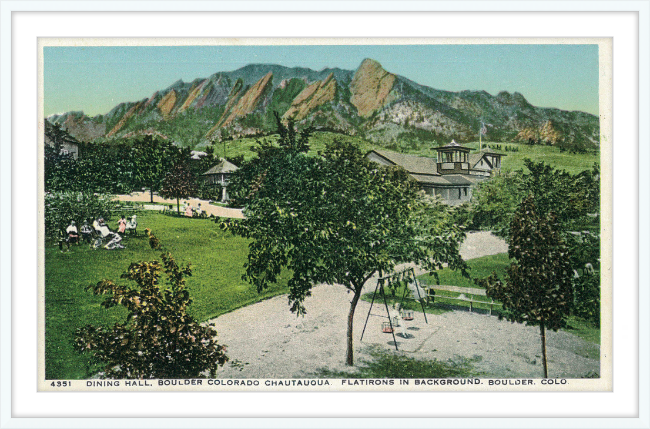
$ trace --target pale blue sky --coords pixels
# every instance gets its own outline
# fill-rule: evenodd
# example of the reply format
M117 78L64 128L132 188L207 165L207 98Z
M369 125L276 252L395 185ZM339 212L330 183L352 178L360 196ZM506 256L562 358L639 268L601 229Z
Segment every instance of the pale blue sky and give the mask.
M453 91L470 90L484 90L494 95L503 90L522 93L532 105L543 107L555 107L567 110L579 110L598 115L598 45L401 45L375 46L226 46L88 47L44 47L44 75L45 115L82 110L88 115L105 114L120 102L140 100L170 85L179 79L186 81L203 78L220 71L231 71L252 63L278 64L290 67L297 66L320 70L327 67L355 70L364 58L374 58L388 71L406 77L418 83L438 89Z

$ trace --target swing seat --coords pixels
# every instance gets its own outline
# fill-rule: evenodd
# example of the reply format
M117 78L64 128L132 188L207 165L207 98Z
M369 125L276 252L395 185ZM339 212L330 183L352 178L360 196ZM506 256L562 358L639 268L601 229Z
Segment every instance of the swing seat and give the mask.
M391 326L389 322L382 322L382 332L385 333L391 333L393 332L393 328Z
M402 319L405 320L414 320L414 311L412 310L403 310L402 313Z

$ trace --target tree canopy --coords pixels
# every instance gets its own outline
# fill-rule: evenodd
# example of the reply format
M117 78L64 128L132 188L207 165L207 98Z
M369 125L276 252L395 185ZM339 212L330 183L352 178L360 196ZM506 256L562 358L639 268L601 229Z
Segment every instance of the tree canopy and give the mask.
M511 224L511 238L509 244L509 255L514 261L508 269L504 283L494 274L486 279L478 280L478 284L486 288L487 296L502 302L504 312L501 316L513 322L525 323L529 325L539 325L542 344L544 376L548 376L545 339L545 329L557 330L564 326L573 304L572 270L568 249L561 235L557 218L553 212L543 216L537 214L532 194L522 202Z
M180 198L188 198L196 192L197 188L195 181L195 177L189 170L185 164L179 162L170 169L170 171L166 174L161 186L159 193L164 198L173 198L177 200L177 210L180 214L179 202Z
M303 152L308 145L298 143L297 133L287 133L287 141L281 147L266 143L257 148L259 159L246 165L236 173L231 185L236 184L234 191L246 201L244 221L224 225L235 233L252 239L244 277L261 291L276 280L284 266L293 274L288 282L290 308L299 315L307 313L304 302L314 285L320 283L339 284L353 293L348 320L347 364L353 365L353 322L354 312L365 283L376 273L391 273L397 263L414 262L433 270L447 263L453 268L466 268L458 252L464 233L462 229L445 221L445 207L423 199L417 185L402 168L381 166L366 159L356 146L334 141L320 156L308 156ZM433 210L438 216L430 216Z

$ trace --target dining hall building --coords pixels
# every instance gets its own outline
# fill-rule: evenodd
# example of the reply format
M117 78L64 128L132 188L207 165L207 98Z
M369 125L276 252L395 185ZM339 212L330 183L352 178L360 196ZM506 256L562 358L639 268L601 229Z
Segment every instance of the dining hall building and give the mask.
M452 140L449 144L436 148L437 154L436 158L411 155L382 150L372 150L365 155L368 159L383 165L397 165L403 168L415 179L426 194L440 196L448 205L458 205L471 199L473 187L479 182L501 172L501 157L507 155L489 150L482 150L472 153L470 148L464 147Z

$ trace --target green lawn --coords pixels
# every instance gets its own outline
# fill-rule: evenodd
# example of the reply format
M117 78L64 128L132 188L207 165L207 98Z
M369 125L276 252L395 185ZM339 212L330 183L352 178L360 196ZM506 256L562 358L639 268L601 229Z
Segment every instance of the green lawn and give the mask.
M140 236L136 238L124 238L126 249L109 251L104 249L92 250L86 245L72 246L70 252L60 253L57 246L47 245L45 251L45 272L46 378L51 379L77 379L86 377L90 361L88 356L76 354L71 346L75 329L87 324L98 325L108 325L124 320L126 313L122 308L103 309L98 305L103 299L83 289L103 279L109 279L124 284L136 285L118 278L132 262L159 259L161 252L151 250L142 231L149 227L180 263L192 263L193 275L187 279L188 288L194 301L189 312L201 322L243 306L286 292L286 274L279 284L259 295L254 287L241 279L248 250L248 241L220 230L217 225L209 220L167 216L144 212L138 216Z
M472 287L477 288L478 286L474 283L473 279L487 277L495 271L500 278L504 278L506 270L510 263L507 253L500 254L487 256L468 260L469 271L468 271L470 278L463 277L460 272L446 268L438 272L439 280L438 284L466 287ZM436 279L432 276L425 274L417 278L424 284L428 284L432 285L436 284Z

